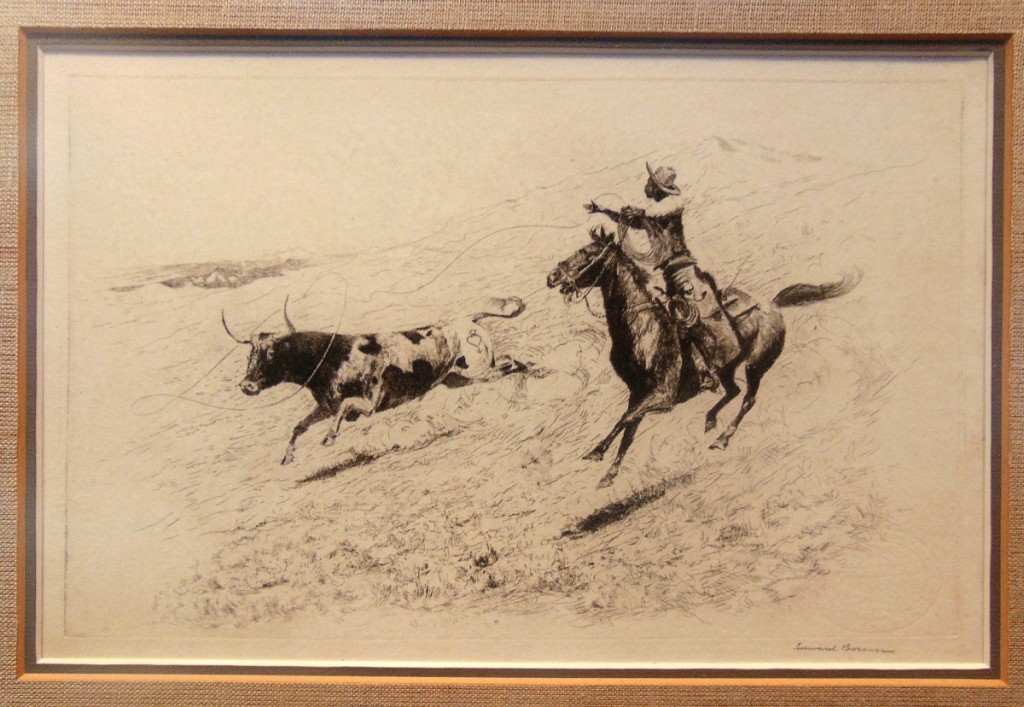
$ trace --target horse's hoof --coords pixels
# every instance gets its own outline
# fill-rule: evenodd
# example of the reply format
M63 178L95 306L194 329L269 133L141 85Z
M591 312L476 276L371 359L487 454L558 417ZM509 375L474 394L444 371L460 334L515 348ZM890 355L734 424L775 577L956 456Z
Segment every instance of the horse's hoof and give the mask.
M705 434L709 433L715 429L717 425L717 420L711 419L706 420L705 429Z
M333 445L336 439L334 435L329 434L323 439L321 444L326 447Z
M601 461L604 456L604 452L596 449L585 455L582 459L589 461Z
M601 479L596 488L605 488L612 485L615 477L614 475L607 475Z
M721 450L725 450L728 445L728 440L724 440L720 438L710 445L710 449Z
M284 456L281 462L281 465L287 465L291 463L294 459L294 454L292 451L288 451Z

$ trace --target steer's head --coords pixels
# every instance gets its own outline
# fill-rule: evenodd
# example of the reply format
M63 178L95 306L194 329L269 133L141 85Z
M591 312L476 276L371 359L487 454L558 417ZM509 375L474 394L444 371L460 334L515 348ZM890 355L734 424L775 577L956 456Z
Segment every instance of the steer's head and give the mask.
M227 332L236 342L251 346L245 376L238 384L244 394L254 396L263 390L274 386L286 380L289 372L284 354L291 349L293 335L296 331L287 314L287 298L285 304L284 316L288 329L285 334L260 333L247 340L237 337L229 330L222 310L222 321Z
M239 384L241 391L247 395L254 396L264 389L272 387L284 381L287 376L287 370L281 359L281 354L289 349L290 343L287 335L261 333L254 336L250 342L251 348L245 375Z

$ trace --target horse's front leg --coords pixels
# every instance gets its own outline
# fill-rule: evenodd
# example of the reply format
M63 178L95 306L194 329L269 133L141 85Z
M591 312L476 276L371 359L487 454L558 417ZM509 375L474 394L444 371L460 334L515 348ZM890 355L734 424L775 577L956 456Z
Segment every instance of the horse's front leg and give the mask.
M641 419L637 419L623 426L622 439L616 457L609 470L598 484L598 488L607 487L612 483L617 475L626 452L632 444L641 421Z
M626 419L644 397L643 393L635 391L631 391L626 410L605 438L604 438L588 453L582 459L589 461L601 461L610 446L616 437L624 428Z
M598 484L598 489L610 485L618 473L621 463L626 452L632 443L640 423L647 414L661 412L666 412L673 407L673 403L671 389L659 389L645 398L632 409L626 412L608 437L600 443L605 445L601 456L619 431L624 431L622 441L616 459L609 470Z
M294 427L292 435L281 464L286 465L293 461L297 438L307 431L310 426L331 416L331 411L327 406L319 405Z
M583 459L589 461L599 461L603 459L605 454L612 443L624 426L621 418L613 427L610 433L604 438L589 452L583 456Z

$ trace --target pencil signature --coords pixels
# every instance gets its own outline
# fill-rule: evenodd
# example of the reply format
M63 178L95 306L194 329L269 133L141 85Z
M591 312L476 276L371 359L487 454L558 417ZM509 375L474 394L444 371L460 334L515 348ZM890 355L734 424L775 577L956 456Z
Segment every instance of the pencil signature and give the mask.
M861 646L849 643L806 644L798 640L793 649L799 651L838 653L863 653L886 654L894 654L898 651L892 648L882 647L873 647Z

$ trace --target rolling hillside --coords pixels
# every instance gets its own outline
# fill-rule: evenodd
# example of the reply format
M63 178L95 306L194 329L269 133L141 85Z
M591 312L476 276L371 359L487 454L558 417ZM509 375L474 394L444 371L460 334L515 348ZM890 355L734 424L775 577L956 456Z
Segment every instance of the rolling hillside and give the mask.
M83 311L84 324L102 335L80 365L101 362L71 401L104 401L89 417L118 420L118 430L88 483L118 489L130 478L133 500L105 498L120 509L128 550L154 624L172 623L187 630L252 628L312 617L327 623L358 612L428 612L435 616L569 615L584 626L673 613L739 612L815 591L821 577L842 568L846 558L877 542L889 502L879 491L876 432L892 383L908 364L878 318L866 313L878 284L865 257L874 236L863 207L886 196L898 167L859 166L719 137L576 175L452 218L439 232L414 234L398 248L376 249L372 233L340 234L336 254L240 254L240 260L291 262L259 278L203 279L215 272L241 272L217 263L126 274L98 283ZM602 221L581 208L591 197L612 208L642 197L646 159L675 166L687 200L686 235L697 257L723 286L734 283L764 302L793 282L825 282L858 267L866 273L860 288L840 300L786 311L787 345L728 451L709 451L702 417L715 398L708 392L666 414L648 417L613 487L595 489L608 464L580 460L625 409L626 389L611 370L599 295L572 307L544 285L548 271L588 240L587 228ZM236 334L283 329L282 302L298 328L355 333L407 328L478 310L490 296L524 298L524 315L492 324L498 348L533 367L496 382L429 392L423 400L346 425L334 447L320 447L321 427L301 438L293 465L278 464L293 425L313 407L307 392L283 385L250 400L238 391L249 350L230 341L220 324L221 311ZM89 561L87 532L69 541L70 574Z

